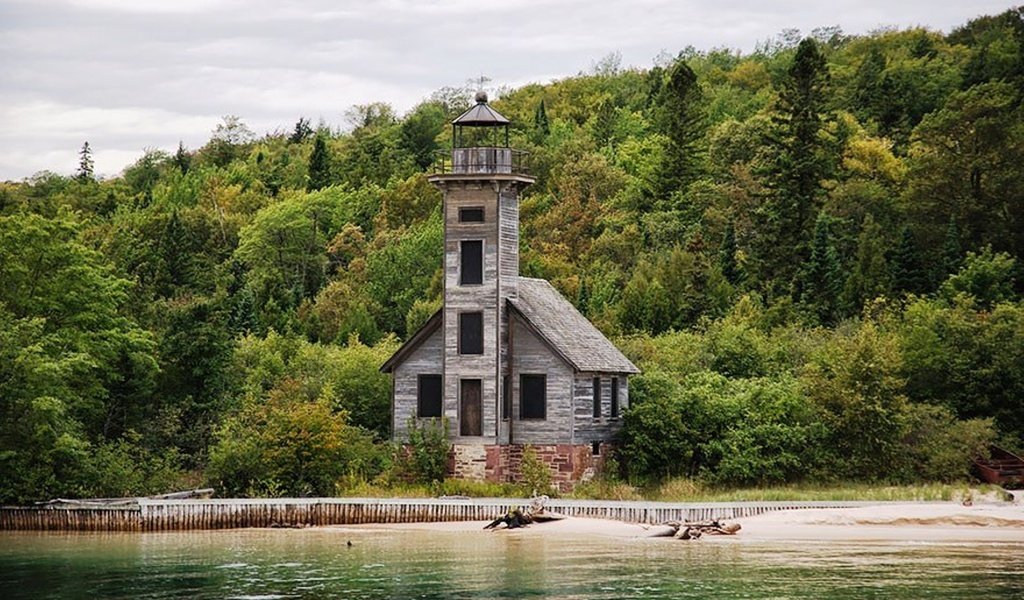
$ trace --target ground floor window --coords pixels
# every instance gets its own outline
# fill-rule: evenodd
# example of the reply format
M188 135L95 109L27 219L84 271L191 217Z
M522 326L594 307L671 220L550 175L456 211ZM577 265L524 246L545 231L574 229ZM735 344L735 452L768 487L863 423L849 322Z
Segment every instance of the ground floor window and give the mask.
M442 417L442 378L440 374L421 374L418 378L418 387L417 398L418 402L417 411L417 416L421 418Z
M520 379L520 419L546 419L546 375L538 374L521 374Z

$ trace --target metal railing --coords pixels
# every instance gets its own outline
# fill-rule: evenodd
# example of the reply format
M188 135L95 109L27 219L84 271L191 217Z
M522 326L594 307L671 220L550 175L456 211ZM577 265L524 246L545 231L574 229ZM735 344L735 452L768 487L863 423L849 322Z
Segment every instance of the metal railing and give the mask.
M529 175L529 153L506 147L466 147L439 151L435 153L434 174L514 174Z

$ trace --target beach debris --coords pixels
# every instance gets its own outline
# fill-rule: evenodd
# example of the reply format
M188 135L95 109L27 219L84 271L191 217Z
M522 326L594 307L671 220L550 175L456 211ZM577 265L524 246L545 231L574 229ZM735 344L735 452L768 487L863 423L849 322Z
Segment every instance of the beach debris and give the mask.
M737 523L727 523L715 519L707 521L689 522L669 521L652 528L649 537L670 537L683 540L693 540L698 539L704 535L734 535L741 529L741 525Z
M531 499L529 507L525 508L519 507L511 507L505 514L498 517L483 528L486 529L494 529L503 524L509 529L524 527L532 523L539 523L565 519L566 515L546 510L546 504L549 499L545 494Z

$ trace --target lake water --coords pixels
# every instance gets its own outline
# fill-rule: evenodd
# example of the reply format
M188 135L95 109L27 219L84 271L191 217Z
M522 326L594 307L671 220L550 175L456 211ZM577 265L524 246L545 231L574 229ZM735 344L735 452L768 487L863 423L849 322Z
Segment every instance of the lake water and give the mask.
M0 533L0 599L91 598L236 598L240 599L319 598L367 599L522 598L616 599L621 598L829 598L1024 598L1024 544L755 542L738 538L685 542L666 539L623 540L584 536L559 537L503 533L307 529L131 534L68 534Z

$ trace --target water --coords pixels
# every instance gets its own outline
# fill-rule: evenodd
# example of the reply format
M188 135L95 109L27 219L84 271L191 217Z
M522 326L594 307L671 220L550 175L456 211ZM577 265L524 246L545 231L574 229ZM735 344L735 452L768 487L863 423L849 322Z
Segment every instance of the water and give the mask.
M362 529L320 529L316 530L255 530L138 534L70 534L0 533L0 596L3 600L90 598L233 598L237 599L332 598L354 599L531 598L605 599L644 598L842 599L847 598L1024 598L1024 543L859 543L755 542L738 538L685 542L666 539L627 540L582 536L560 537L476 532L374 531Z

